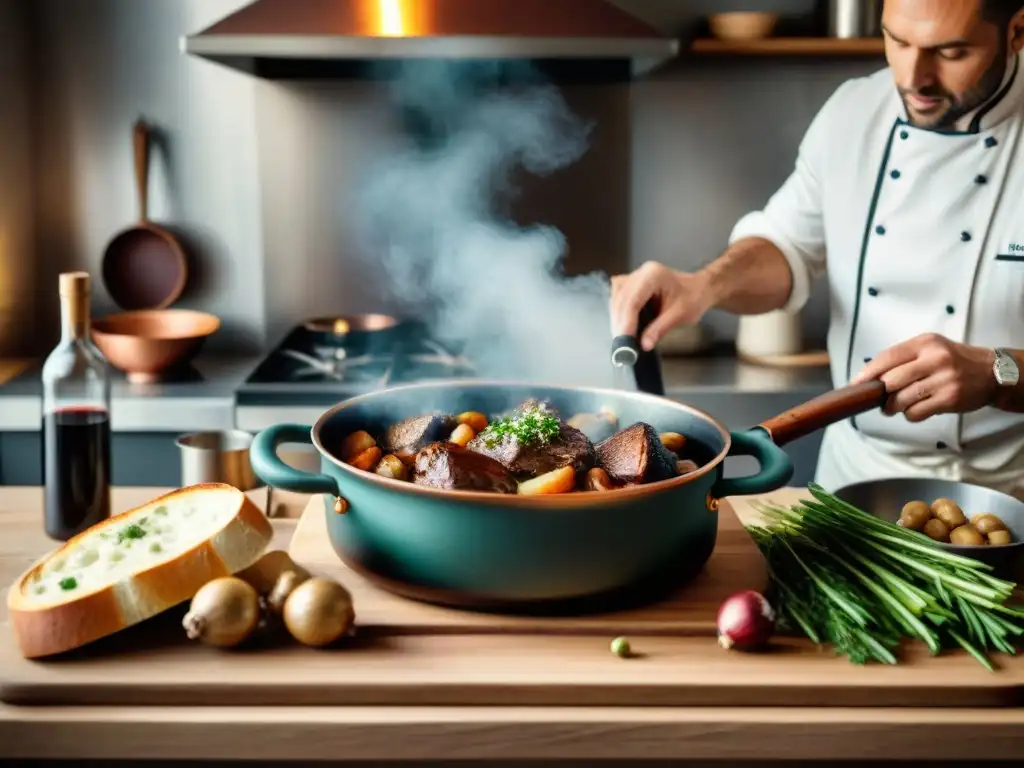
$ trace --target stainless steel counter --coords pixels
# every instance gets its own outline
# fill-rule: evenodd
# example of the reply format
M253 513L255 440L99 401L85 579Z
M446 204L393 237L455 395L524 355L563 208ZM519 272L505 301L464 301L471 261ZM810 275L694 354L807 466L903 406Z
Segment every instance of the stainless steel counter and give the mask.
M691 393L727 393L761 395L770 394L800 394L810 398L826 391L832 387L830 372L827 367L815 368L772 368L750 364L733 357L716 357L705 358L664 358L661 363L667 396L674 396Z
M196 377L193 381L152 384L132 384L119 375L112 383L112 429L117 432L181 432L197 430L230 429L234 427L235 392L260 360L256 358L199 357L194 362ZM0 387L0 431L36 431L40 429L42 403L39 362Z
M132 384L120 377L112 385L112 425L115 432L182 432L195 430L240 428L254 430L283 421L310 422L331 403L297 397L260 405L239 404L235 393L258 362L258 358L230 358L206 356L195 359L194 367L198 375L194 381L153 384ZM707 358L665 358L662 364L667 396L692 402L698 407L710 397L710 402L735 401L739 395L752 406L754 415L771 409L776 401L783 408L826 391L831 385L827 369L769 369L744 363L730 357ZM0 387L0 431L38 431L41 415L40 364L35 364ZM756 408L754 401L764 403Z
M349 392L312 396L290 395L252 404L237 391L258 363L258 358L230 358L206 356L195 360L196 377L194 381L147 385L130 384L121 377L114 381L112 396L112 425L115 432L115 473L118 484L177 484L179 458L172 438L185 432L236 428L254 431L283 422L310 424L338 398L358 394L358 387ZM734 358L717 356L705 358L666 358L661 363L667 395L709 413L734 430L745 429L827 391L831 385L827 369L769 369L740 362ZM40 362L36 362L0 386L0 485L40 483L38 455L41 408ZM821 436L815 433L786 447L798 470L791 482L802 484L813 478ZM319 460L311 448L295 446L293 464L314 471ZM756 472L755 460L739 456L726 463L727 476Z
M756 423L827 391L831 386L828 369L770 369L741 362L734 357L716 357L703 358L667 358L662 361L662 372L667 396L687 403L723 419L731 429ZM326 408L333 404L320 395L296 395L286 397L278 395L269 402L249 403L245 397L238 400L235 411L236 428L257 431L282 422L312 424ZM360 394L361 390L353 389L352 395Z

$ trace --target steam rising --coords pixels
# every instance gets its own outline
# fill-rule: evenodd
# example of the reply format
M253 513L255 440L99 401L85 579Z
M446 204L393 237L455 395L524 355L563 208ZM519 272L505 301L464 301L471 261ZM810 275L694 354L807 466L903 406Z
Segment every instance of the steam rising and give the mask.
M560 270L567 244L561 232L547 225L519 226L505 211L515 192L514 175L523 171L544 177L577 161L586 151L592 126L574 116L556 88L538 82L510 87L477 87L481 82L500 73L443 62L418 62L405 68L394 89L398 104L429 132L372 168L361 196L367 249L387 273L392 291L407 310L427 319L439 340L458 344L484 378L571 385L613 386L613 370L609 360L608 280L600 273L568 278Z

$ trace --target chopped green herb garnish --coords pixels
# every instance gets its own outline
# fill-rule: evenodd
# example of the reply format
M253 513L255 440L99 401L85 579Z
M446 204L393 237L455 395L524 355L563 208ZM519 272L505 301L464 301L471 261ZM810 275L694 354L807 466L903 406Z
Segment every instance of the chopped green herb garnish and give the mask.
M139 525L134 523L127 526L118 533L118 543L122 543L126 540L137 539L141 539L146 535L146 531Z
M62 590L67 591L75 589L78 585L77 580L73 577L66 577L59 582L59 585Z
M168 513L167 507L162 505L154 509L154 514L162 516L166 516Z
M488 448L492 448L511 436L519 445L528 446L546 444L560 435L560 423L558 417L541 404L532 404L515 412L511 417L494 422L480 433Z

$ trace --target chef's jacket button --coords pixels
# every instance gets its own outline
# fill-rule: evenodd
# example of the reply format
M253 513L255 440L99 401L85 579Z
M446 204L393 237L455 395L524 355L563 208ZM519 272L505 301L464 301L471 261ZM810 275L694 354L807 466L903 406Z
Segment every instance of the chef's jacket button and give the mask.
M986 184L988 181L988 177L982 174L978 174L974 180L975 184L982 185Z
M966 243L972 240L972 236L968 231L963 231L960 236L961 241Z
M998 145L998 140L994 137L990 136L985 139L985 147L992 148Z
M866 357L865 356L864 361L865 364L869 364L871 362L872 358L870 357Z
M867 291L870 296L875 297L879 295L879 292L877 288L873 287L868 287Z
M945 309L947 314L951 315L955 314L955 310L954 306L950 305L947 305Z
M895 169L890 172L890 177L895 180L900 178L901 177L901 173L899 170Z
M886 231L885 227L881 225L877 225L875 229L876 234L880 235L885 235Z
M940 441L936 443L936 448L939 450L945 450L949 447L948 446L945 442Z
M907 140L909 137L909 132L905 130L902 130L899 135L900 139L903 140Z

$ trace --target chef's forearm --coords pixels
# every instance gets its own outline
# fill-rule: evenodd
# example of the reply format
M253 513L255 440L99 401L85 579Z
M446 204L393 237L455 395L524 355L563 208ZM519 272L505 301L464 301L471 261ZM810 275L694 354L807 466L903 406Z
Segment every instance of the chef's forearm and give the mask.
M1024 376L1015 387L998 387L993 405L1000 410L1013 413L1024 413ZM1024 350L1005 350L1014 357L1020 369L1024 372Z
M761 314L782 308L786 305L793 287L793 275L784 254L773 244L767 240L759 238L745 238L737 241L717 259L701 270L708 279L714 307L734 314L743 315Z

